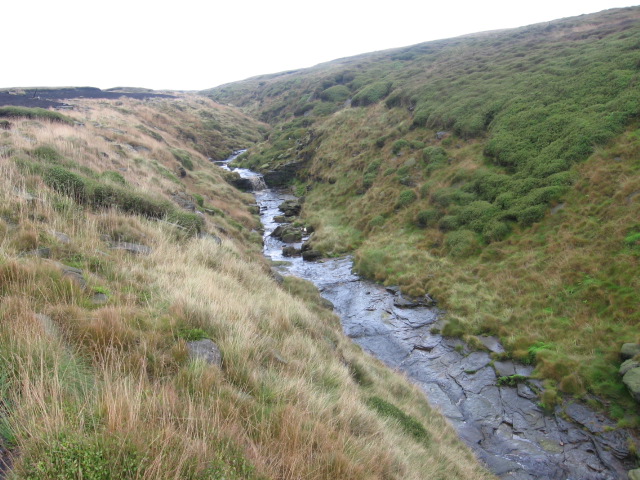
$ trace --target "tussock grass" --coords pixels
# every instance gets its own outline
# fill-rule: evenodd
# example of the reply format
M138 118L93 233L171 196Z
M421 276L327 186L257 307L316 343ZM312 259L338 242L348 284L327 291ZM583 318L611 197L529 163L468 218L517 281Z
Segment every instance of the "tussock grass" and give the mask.
M251 230L258 222L248 211L252 198L229 187L215 167L208 164L163 114L149 117L155 107L130 100L124 104L85 101L71 115L86 126L74 127L42 121L36 124L18 120L2 141L13 150L0 164L0 389L2 442L15 452L12 475L19 478L238 479L490 478L440 415L430 409L420 391L344 338L338 321L308 284L292 283L289 288L277 287ZM99 184L118 192L141 192L180 208L173 199L177 193L215 211L202 217L202 228L222 238L196 237L173 224L118 205L98 206L46 179L51 168L64 169L63 179L79 180L83 186ZM223 354L221 368L188 358L187 340L210 337ZM177 161L167 146L190 152L194 171L178 182L168 176ZM426 445L396 426L397 410L422 425L431 441ZM115 241L141 243L152 248L150 255L138 256L108 248ZM396 417L381 416L368 407L367 399L373 396L395 406ZM87 284L85 288L63 274L60 264L81 269ZM162 143L137 127L162 128ZM106 305L92 302L95 291L108 295ZM49 248L48 259L29 253L41 247ZM184 110L206 108L185 98ZM61 231L70 237L69 244L58 235Z

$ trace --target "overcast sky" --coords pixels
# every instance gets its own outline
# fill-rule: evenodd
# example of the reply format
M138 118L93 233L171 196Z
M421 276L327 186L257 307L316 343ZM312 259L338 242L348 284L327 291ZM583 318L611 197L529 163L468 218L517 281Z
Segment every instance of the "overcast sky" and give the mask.
M93 86L102 88L129 86L163 89L199 90L257 75L310 66L337 58L488 30L515 27L619 7L632 6L634 2L619 0L483 0L434 1L424 0L324 0L320 1L290 0L181 0L164 4L159 1L136 0L99 2L84 0L10 0L2 5L2 48L0 72L0 87L61 86Z

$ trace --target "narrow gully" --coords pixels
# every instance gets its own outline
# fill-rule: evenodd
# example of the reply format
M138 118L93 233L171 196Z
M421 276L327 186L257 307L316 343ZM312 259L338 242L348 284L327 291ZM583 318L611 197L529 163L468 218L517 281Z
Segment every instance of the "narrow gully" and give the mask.
M627 471L635 466L629 447L630 432L615 428L615 423L580 403L570 400L552 412L544 411L539 405L540 382L531 378L533 367L509 361L494 361L490 353L504 351L498 340L492 337L480 338L489 351L472 351L462 340L440 336L444 313L435 307L415 306L407 307L408 303L399 292L361 279L351 271L353 264L350 257L311 262L304 261L299 257L284 257L281 250L286 244L270 235L277 226L274 217L281 214L277 207L285 201L296 197L287 193L269 188L257 181L252 181L261 188L254 191L264 229L264 255L278 263L278 268L284 275L294 275L313 282L324 297L333 303L346 335L368 352L392 368L402 372L423 391L432 406L439 409L456 429L460 437L498 478L513 480L549 479L554 480L602 480L627 479ZM259 174L246 169L232 169L245 178L262 178ZM223 168L229 169L227 164L244 151L239 151L228 159L217 163ZM509 378L514 379L513 383L503 381Z

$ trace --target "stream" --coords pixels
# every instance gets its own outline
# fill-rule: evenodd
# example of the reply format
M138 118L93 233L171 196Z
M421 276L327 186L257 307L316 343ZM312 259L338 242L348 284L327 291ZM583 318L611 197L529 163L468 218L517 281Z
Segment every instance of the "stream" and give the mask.
M436 308L413 304L396 289L388 288L361 279L352 272L352 261L350 257L313 262L304 261L299 257L283 257L282 250L284 243L270 235L277 226L274 217L282 214L277 207L295 196L265 187L259 174L245 169L234 169L241 177L252 179L264 229L264 255L273 260L289 262L276 267L285 275L293 275L313 282L324 297L333 303L336 313L341 319L344 333L365 350L392 368L403 373L424 392L430 404L441 411L480 460L499 478L513 480L549 479L554 480L598 480L627 479L627 471L635 466L629 447L630 433L615 427L615 423L581 403L568 401L553 412L546 412L538 406L541 382L530 378L533 367L506 361L493 361L490 352L500 353L505 351L495 337L480 337L488 351L471 350L461 339L440 336L444 313ZM225 168L242 151L217 165ZM518 381L505 383L506 376ZM302 243L292 244L299 248Z

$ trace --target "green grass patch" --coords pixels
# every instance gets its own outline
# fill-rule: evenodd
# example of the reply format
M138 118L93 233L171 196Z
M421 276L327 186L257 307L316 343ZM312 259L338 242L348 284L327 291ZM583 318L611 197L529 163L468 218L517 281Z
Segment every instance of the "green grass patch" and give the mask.
M404 432L413 437L418 442L427 445L431 442L431 437L429 433L419 421L404 412L396 406L375 395L367 399L367 404L380 415L397 421Z
M19 118L25 118L37 120L45 120L73 125L74 121L73 119L57 112L41 108L31 108L12 106L7 106L3 107L0 107L0 117Z

